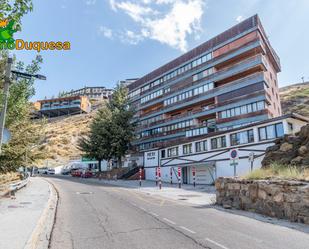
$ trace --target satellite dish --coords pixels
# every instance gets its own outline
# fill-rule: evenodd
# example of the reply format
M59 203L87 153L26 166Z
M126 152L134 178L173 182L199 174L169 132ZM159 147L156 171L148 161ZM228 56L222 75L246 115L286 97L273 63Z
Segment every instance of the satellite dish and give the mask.
M3 144L6 144L10 141L11 137L11 133L8 129L4 128L3 135Z

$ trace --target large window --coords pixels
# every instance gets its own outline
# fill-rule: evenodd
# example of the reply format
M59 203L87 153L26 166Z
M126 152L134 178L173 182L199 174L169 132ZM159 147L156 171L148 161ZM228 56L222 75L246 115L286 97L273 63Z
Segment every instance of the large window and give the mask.
M190 97L198 95L206 92L214 88L214 83L212 82L205 84L201 86L188 91L170 98L166 99L164 102L164 104L165 106L170 105L183 100L190 98Z
M196 81L206 77L214 73L214 68L212 67L213 68L209 68L197 74L193 75L193 81Z
M208 134L208 127L200 127L202 128L197 128L192 130L186 131L186 137L190 137L197 136L201 135Z
M145 96L146 97L141 98L141 102L142 104L149 101L162 95L163 95L163 90L161 89L157 91Z
M178 156L178 147L175 147L171 148L167 150L168 152L168 157L171 157Z
M220 136L222 137L219 137L211 139L211 149L217 149L226 147L226 137L224 136Z
M195 143L195 148L196 152L208 151L207 150L207 140L203 140L205 141L200 141Z
M183 145L183 153L184 155L189 154L193 153L192 152L192 144L191 143L189 144Z
M270 125L263 127L259 128L259 140L261 141L265 140L272 139L283 136L284 135L283 124L281 123L276 123L278 124Z
M231 144L232 146L237 145L243 144L250 143L254 142L254 136L252 128L251 130L235 133L230 135L231 140Z
M245 114L258 111L265 109L265 101L258 101L260 102L256 102L245 105L243 105L239 107L232 108L224 111L219 112L219 117L222 118L229 118L231 117Z

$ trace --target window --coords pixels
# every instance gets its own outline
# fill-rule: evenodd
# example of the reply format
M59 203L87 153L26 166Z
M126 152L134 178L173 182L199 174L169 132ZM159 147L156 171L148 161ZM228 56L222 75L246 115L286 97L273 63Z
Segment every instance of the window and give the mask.
M193 153L192 152L192 144L185 144L187 145L183 145L183 153L184 155L189 154Z
M165 150L161 150L161 158L165 158Z
M283 125L282 123L278 123L276 124L267 126L259 128L259 140L261 141L265 140L272 139L283 136L284 134Z
M237 145L243 144L250 143L254 142L254 138L253 131L251 128L251 130L235 133L230 135L231 140L231 144L232 146Z
M290 132L293 132L293 124L288 122L288 128Z
M195 148L196 152L208 151L207 150L207 140L203 141L197 142L195 144Z
M233 108L223 111L219 112L219 117L222 118L227 118L231 117L245 114L265 109L265 102L263 101L258 101L260 102L256 102L238 107Z
M221 136L221 137L211 139L211 149L217 149L226 147L226 138L225 136Z
M178 147L175 147L168 149L168 157L171 157L178 156Z

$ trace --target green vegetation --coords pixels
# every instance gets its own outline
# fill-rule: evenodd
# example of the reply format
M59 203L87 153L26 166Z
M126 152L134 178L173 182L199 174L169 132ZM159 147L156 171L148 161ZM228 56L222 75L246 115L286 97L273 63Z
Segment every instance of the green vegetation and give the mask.
M305 180L309 181L309 169L303 169L299 167L288 165L284 165L274 162L267 168L265 168L257 169L248 174L245 178L250 180L269 179L276 179L295 180Z
M99 170L101 170L101 161L104 160L109 161L114 158L118 160L118 165L121 166L121 160L122 158L128 150L132 139L133 141L135 124L132 123L134 112L129 108L128 91L126 87L119 85L116 88L111 100L106 106L99 110L97 114L90 125L90 130L88 134L80 139L78 143L79 148L87 158L94 158L99 161Z

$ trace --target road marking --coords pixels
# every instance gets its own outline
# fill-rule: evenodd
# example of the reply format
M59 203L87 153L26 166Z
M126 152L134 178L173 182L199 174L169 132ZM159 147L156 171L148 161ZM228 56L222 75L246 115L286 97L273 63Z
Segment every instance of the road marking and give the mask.
M223 249L230 249L226 247L219 243L208 238L204 239L214 244Z
M162 207L164 205L165 201L164 199L162 200L161 201L160 206Z
M179 227L186 231L191 232L189 233L195 234L196 232L189 229L183 226L181 226Z
M133 202L129 203L134 206L138 206L134 203Z
M163 218L163 220L164 220L171 224L175 225L176 223L175 222L170 220L166 218Z
M139 207L141 210L146 211L146 209L142 207Z
M152 214L154 216L158 217L159 215L153 212L150 212L150 214Z

